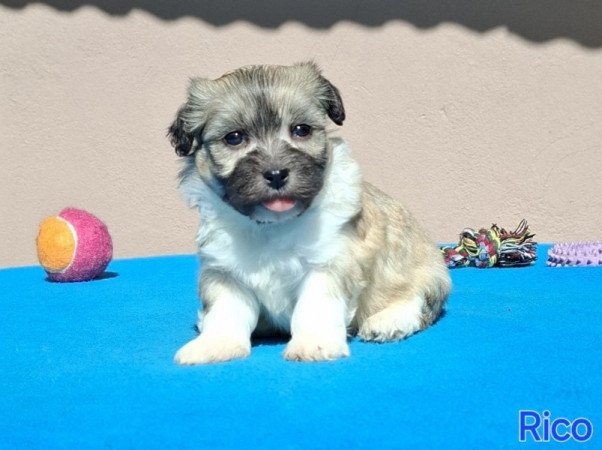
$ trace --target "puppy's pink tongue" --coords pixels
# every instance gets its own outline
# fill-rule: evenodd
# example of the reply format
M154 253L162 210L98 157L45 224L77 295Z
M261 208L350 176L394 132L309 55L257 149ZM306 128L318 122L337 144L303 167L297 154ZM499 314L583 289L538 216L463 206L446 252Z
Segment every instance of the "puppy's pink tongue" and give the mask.
M295 200L283 198L276 199L264 202L263 205L268 209L275 212L283 212L287 211L291 209L295 206L296 202Z

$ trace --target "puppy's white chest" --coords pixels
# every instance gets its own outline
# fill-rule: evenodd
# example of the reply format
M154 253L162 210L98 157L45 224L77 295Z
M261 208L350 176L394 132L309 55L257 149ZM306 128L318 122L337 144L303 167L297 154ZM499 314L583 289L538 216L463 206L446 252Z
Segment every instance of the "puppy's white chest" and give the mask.
M261 306L262 312L269 321L284 331L290 331L290 322L299 292L299 288L308 271L308 266L300 259L294 257L264 266L255 272L246 272L247 284L252 290Z
M222 229L211 234L201 249L201 256L205 258L208 265L231 274L236 279L249 289L259 304L263 315L273 324L284 331L289 331L291 317L298 297L300 285L313 266L311 262L314 251L298 240L299 234L281 236L268 234L239 234Z

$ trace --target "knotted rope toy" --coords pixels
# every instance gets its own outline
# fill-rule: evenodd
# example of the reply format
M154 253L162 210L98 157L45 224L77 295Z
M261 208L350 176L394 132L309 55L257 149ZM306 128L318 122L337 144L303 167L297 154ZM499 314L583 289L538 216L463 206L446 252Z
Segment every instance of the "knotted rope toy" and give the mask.
M440 249L449 268L464 267L472 265L479 268L485 268L497 266L502 267L514 267L525 266L533 264L537 258L536 251L537 243L532 240L535 235L529 233L527 221L523 219L514 231L510 232L494 224L489 228L482 228L477 231L470 228L465 228L460 235L458 246L445 246Z
M547 266L555 267L574 266L602 266L602 242L566 242L555 244L548 252Z

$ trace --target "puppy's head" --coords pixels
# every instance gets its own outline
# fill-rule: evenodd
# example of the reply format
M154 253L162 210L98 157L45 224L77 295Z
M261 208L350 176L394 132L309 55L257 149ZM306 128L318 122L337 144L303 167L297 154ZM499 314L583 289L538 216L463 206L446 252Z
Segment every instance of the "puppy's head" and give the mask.
M322 188L330 150L326 130L329 120L341 126L346 116L338 90L323 77L315 64L305 63L292 66L255 66L243 68L227 74L216 80L194 79L190 83L187 102L182 106L169 130L172 144L179 155L194 158L194 165L202 179L226 202L240 213L258 222L280 222L302 214Z

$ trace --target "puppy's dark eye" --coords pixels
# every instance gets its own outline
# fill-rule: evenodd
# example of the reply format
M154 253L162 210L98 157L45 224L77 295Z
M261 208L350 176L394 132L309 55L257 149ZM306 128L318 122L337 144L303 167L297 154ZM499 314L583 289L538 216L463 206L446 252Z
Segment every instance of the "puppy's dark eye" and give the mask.
M227 134L223 139L226 144L233 147L241 145L245 140L245 134L241 131L235 131Z
M304 138L308 137L311 133L311 128L309 125L303 124L297 124L292 127L291 132L292 136L298 138Z

